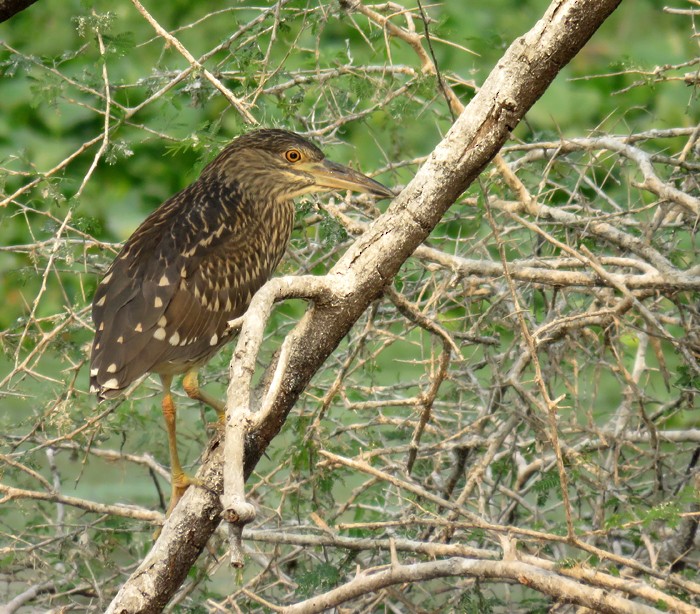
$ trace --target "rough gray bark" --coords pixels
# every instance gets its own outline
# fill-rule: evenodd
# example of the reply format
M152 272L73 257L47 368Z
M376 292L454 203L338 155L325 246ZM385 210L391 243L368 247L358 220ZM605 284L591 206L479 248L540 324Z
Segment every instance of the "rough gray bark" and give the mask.
M397 273L400 267L429 234L449 208L498 152L516 125L548 87L562 67L571 60L622 0L554 0L540 21L526 34L513 42L476 95L404 191L353 245L327 276L328 284L333 290L325 300L317 300L290 335L284 371L267 419L246 439L246 475L250 474L269 444L279 431L293 405L312 377L373 300L379 296ZM111 603L108 612L159 612L177 590L217 525L220 506L217 496L202 489L191 488L168 520L156 545ZM199 475L214 489L220 488L222 456L220 442L214 442ZM581 597L561 595L583 605L587 605Z

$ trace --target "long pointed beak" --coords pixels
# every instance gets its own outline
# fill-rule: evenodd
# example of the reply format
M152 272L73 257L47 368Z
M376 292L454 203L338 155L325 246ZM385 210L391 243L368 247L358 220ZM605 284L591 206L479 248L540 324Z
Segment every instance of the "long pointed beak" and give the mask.
M309 164L304 170L313 176L315 180L315 186L322 189L350 190L358 192L369 193L381 198L393 198L395 194L380 183L346 166L325 159L319 162Z

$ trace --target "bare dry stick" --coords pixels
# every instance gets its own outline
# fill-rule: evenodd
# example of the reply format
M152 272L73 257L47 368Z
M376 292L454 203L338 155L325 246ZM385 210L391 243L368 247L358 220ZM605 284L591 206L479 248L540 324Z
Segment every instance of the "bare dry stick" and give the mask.
M611 281L624 282L629 289L662 289L700 290L700 270L681 271L664 260L661 272L653 264L655 257L649 262L640 258L600 257L600 264L628 269L639 269L638 275L627 271L623 275L610 272L603 278L594 273L574 271L570 269L586 267L588 260L577 253L578 258L531 258L524 260L508 261L509 273L514 280L564 287L579 286L583 287L608 286L616 287ZM623 241L626 250L632 245L642 247L638 238L620 231L608 223L579 219L575 214L535 202L526 204L526 199L516 203L497 200L490 202L493 207L511 213L521 223L549 240L550 235L537 226L514 215L519 210L529 208L535 217L552 215L554 219L567 226L574 224L586 228L588 232L619 243ZM413 257L434 262L464 276L478 276L488 279L502 277L504 273L502 263L490 260L466 258L422 245L413 252ZM322 208L335 218L351 234L359 235L366 231L369 225L346 215L336 207L327 205ZM502 156L497 156L494 160L511 187L516 192L525 187L509 168ZM508 175L512 176L518 183L508 182ZM661 259L660 254L653 252ZM558 241L557 245L565 245Z
M162 522L163 518L161 513L141 508L123 505L107 505L80 498L67 496L52 492L32 491L13 487L0 483L0 492L4 495L0 500L0 504L12 499L22 498L47 501L68 505L96 513L107 514L158 523Z
M29 333L29 329L36 321L35 316L40 302L47 288L47 279L53 267L54 260L61 244L61 238L65 231L72 216L72 211L69 210L66 215L61 225L57 231L50 254L43 272L41 285L33 302L30 313L27 318L27 322L22 332L15 354L15 359L14 372L19 369L21 350L24 341Z
M319 450L320 454L328 459L331 463L338 464L351 468L376 477L401 489L410 492L450 510L474 522L476 527L486 527L486 523L476 515L457 504L436 495L415 484L396 477L384 471L378 469L365 462L340 456L332 453L326 450ZM318 465L327 464L327 461L323 461Z
M103 139L103 135L100 134L84 143L75 151L51 169L43 173L39 176L18 189L0 202L0 207L4 207L19 196L25 193L37 185L43 180L55 174L70 164L75 159L88 149Z
M520 561L485 561L455 558L445 560L407 565L396 564L387 569L362 571L351 581L324 594L316 596L279 611L285 614L311 614L335 607L349 600L393 585L454 576L463 576L487 579L510 580L516 582L562 601L575 603L599 613L630 614L661 614L661 610L635 602L603 589L594 588Z
M566 567L540 557L519 553L516 559L545 571L559 574L597 588L624 593L654 603L665 603L666 607L683 614L697 614L697 609L691 605L669 595L637 579L616 576L578 565ZM268 531L246 530L243 537L247 540L256 541L272 544L290 544L305 547L334 547L347 549L353 551L373 551L377 549L389 550L390 546L389 540L376 538L355 538L337 535L317 535L280 531ZM468 559L497 560L496 551L474 548L458 543L443 544L404 539L394 539L395 551L413 554L420 553L432 558L445 557L458 557ZM411 524L416 519L409 519L405 524ZM348 530L360 525L344 528ZM446 523L437 521L438 526Z
M216 87L229 102L241 115L248 124L257 126L258 122L250 113L243 102L233 95L231 91L224 85L216 77L194 58L178 39L165 30L152 16L138 0L132 0L132 2L141 15L143 16L159 35L175 48L189 63L195 70L200 71L209 82Z
M101 145L96 153L90 166L82 181L80 186L74 197L78 198L83 191L94 171L100 159L106 150L109 143L111 104L110 84L105 55L105 47L101 31L97 28L96 33L99 50L102 62L102 77L104 85L105 110L104 113L104 125ZM96 13L93 8L92 13L94 17Z

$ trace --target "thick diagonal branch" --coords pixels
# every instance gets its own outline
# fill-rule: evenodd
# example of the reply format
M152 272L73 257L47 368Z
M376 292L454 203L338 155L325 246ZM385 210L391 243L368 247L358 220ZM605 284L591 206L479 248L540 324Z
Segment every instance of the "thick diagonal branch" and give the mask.
M277 384L278 392L271 404L266 420L254 429L246 441L245 471L248 476L272 440L277 434L294 404L313 376L369 305L393 279L402 264L429 234L449 208L496 154L528 110L545 91L561 69L578 52L622 0L555 0L530 32L513 42L476 95L403 192L352 246L328 275L328 282L338 291L333 301L316 303L292 332L284 370ZM110 606L109 612L155 612L160 610L180 585L216 525L215 515L220 506L216 497L202 489L190 489L166 524L157 545L158 555L149 555L120 591ZM211 455L201 472L216 473L214 466L222 461L219 453ZM189 511L195 507L202 516L198 522ZM163 572L162 556L168 556L167 573Z

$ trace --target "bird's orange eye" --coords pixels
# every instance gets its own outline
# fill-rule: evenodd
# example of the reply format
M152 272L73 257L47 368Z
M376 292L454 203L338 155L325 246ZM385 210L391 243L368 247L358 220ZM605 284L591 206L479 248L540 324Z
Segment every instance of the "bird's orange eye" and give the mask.
M287 161L291 163L295 163L300 161L302 157L301 152L297 149L291 149L286 151L284 155Z

